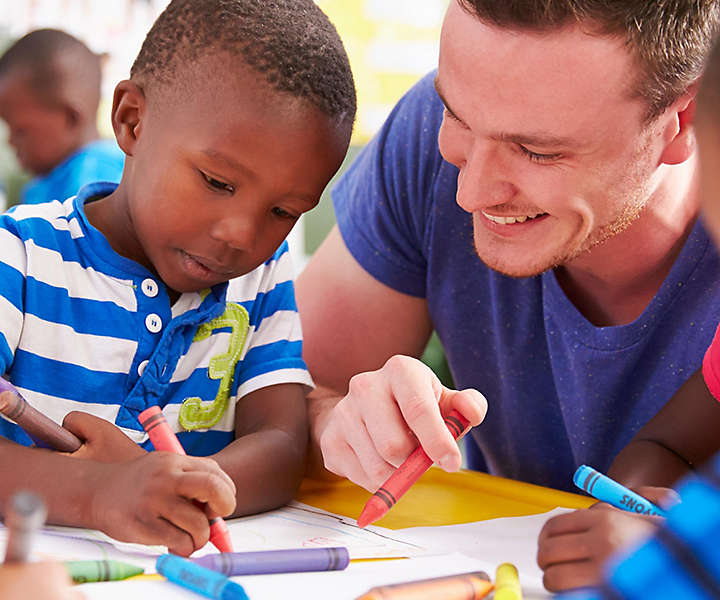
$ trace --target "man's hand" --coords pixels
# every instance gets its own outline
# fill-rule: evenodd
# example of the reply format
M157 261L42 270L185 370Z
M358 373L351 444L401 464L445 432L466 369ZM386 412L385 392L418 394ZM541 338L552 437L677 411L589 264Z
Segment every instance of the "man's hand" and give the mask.
M345 477L370 491L375 491L420 443L431 459L447 471L457 471L461 465L461 453L441 417L456 408L474 426L482 422L487 410L487 401L478 391L471 389L456 391L444 387L430 368L417 359L399 355L390 358L381 369L356 375L350 380L348 393L328 414L319 438L325 466L329 471Z
M67 414L63 422L62 426L74 434L83 441L83 445L76 451L69 455L73 457L111 463L132 460L147 453L134 442L115 425L103 419L90 414L78 411L74 411Z
M168 546L169 551L186 557L207 543L210 535L208 517L225 516L235 511L236 489L232 480L212 459L185 456L164 452L151 452L134 460L109 464L102 470L95 485L91 508L94 527L121 541ZM196 503L207 505L202 509Z

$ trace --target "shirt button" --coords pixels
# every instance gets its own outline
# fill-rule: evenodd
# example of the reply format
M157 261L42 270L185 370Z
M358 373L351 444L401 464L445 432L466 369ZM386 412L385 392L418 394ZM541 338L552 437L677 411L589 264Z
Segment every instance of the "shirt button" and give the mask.
M159 289L157 283L153 279L147 278L141 283L141 288L143 293L148 297L153 297L157 296Z
M162 321L159 315L151 313L146 316L145 323L146 327L151 333L155 333L159 332L162 328Z
M137 372L139 376L143 376L142 375L149 362L148 360L144 360L138 365L137 370Z

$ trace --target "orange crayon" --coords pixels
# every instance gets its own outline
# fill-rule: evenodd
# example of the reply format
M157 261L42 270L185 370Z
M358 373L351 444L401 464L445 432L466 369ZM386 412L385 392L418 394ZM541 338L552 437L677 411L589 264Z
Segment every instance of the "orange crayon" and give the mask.
M184 449L167 422L159 406L152 406L139 414L139 421L148 435L155 449L159 451L165 451L177 454L186 455ZM217 517L210 520L210 540L220 552L234 552L233 546L227 525L221 517ZM201 503L196 503L199 507Z
M365 594L356 599L358 600L478 600L487 596L494 587L487 574L480 571L421 580L406 583L383 586L371 589Z
M362 528L384 516L432 464L431 460L420 445L410 455L373 495L366 504L357 520L358 526ZM458 438L470 423L456 410L452 410L444 419L446 425L454 438Z

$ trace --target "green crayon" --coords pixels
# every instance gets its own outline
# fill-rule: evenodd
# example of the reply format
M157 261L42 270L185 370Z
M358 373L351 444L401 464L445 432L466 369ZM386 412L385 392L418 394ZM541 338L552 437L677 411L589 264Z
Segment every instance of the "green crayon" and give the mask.
M118 561L112 560L90 560L88 561L66 561L64 563L74 583L80 583L110 581L116 581L144 573L144 568Z

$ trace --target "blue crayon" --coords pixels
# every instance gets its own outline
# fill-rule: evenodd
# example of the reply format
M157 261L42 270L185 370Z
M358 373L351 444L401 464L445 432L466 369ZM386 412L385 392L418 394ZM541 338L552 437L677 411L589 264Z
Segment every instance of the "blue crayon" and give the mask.
M156 559L156 570L170 581L214 600L250 600L241 585L232 581L223 575L175 555L169 554L163 554Z
M602 502L605 502L626 511L644 515L652 515L666 517L666 512L645 498L592 468L586 465L580 465L574 475L573 480L575 485Z

